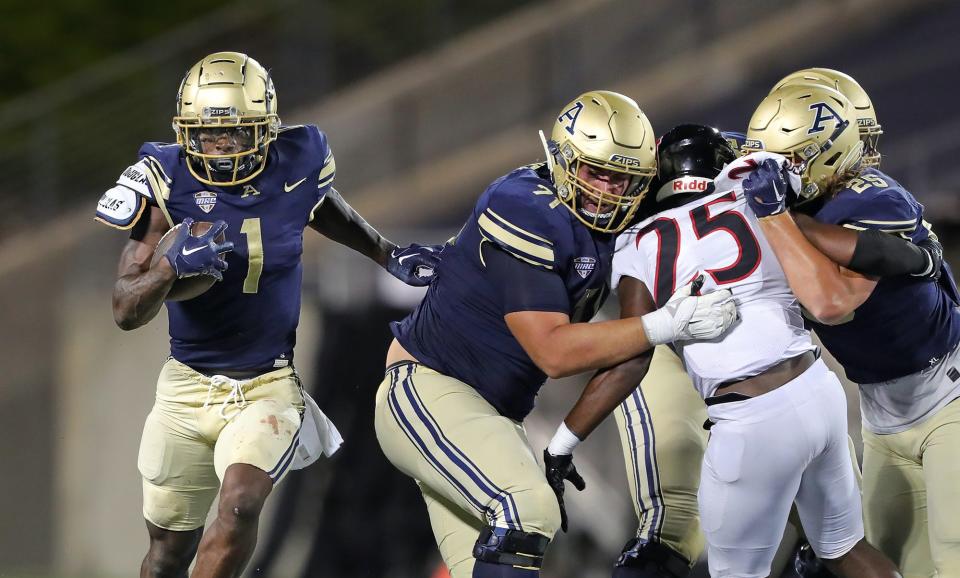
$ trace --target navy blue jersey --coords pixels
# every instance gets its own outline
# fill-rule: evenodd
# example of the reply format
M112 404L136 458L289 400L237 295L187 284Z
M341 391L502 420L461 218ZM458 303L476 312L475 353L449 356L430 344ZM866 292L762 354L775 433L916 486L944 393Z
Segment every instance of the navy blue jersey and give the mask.
M855 312L849 321L833 326L813 323L818 336L844 368L848 377L856 383L873 383L890 380L914 373L928 367L954 348L960 340L960 317L955 300L954 283L949 268L944 266L942 283L908 277L892 277L881 279L868 299ZM870 168L848 183L847 187L828 200L815 216L818 221L846 226L857 230L874 229L901 236L916 243L930 235L929 227L923 220L923 207L899 183L880 171Z
M535 396L547 377L526 353L507 327L504 316L508 311L502 293L509 289L509 280L497 278L488 271L484 258L494 251L503 251L526 264L558 275L566 292L563 306L549 305L531 309L559 311L569 314L573 322L587 321L593 316L607 295L614 236L593 232L577 220L557 198L554 187L543 167L535 165L518 169L492 183L482 195L452 247L446 249L437 276L417 309L402 321L393 325L393 332L402 345L423 364L472 386L504 416L521 421L533 408Z
M235 370L266 370L291 364L300 310L303 232L333 181L336 165L324 134L313 125L283 128L271 146L265 170L250 182L226 188L203 184L190 174L181 146L148 142L139 150L140 161L126 170L115 187L102 197L97 214L98 219L119 228L131 228L149 203L159 207L173 226L189 216L196 221L227 221L226 239L234 243L234 250L226 256L228 266L223 279L199 297L184 302L167 302L172 357L200 371Z

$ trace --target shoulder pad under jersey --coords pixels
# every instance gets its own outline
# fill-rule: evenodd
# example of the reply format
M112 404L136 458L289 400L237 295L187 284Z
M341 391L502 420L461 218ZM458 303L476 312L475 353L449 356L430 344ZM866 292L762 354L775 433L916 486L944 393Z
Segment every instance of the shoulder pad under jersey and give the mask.
M275 145L281 153L282 157L296 166L306 174L315 170L319 171L315 188L304 186L300 190L316 195L316 203L311 211L309 218L312 222L316 209L321 205L326 194L331 189L336 173L336 165L334 156L325 134L315 125L293 125L281 127Z
M914 197L892 178L875 169L866 169L862 174L846 183L846 187L829 199L817 213L816 217L819 221L841 225L858 230L874 229L890 233L910 235L922 224L923 207Z
M570 227L566 208L561 206L551 183L538 174L534 167L523 167L508 174L491 184L478 203L478 226L484 239L494 243L509 254L525 262L551 270L555 269L558 255L567 239Z
M110 226L124 230L132 228L143 214L146 207L158 194L164 196L168 193L170 184L168 173L163 164L176 158L178 151L177 145L161 145L157 143L145 143L139 152L140 160L125 169L113 187L105 192L98 202L95 219Z

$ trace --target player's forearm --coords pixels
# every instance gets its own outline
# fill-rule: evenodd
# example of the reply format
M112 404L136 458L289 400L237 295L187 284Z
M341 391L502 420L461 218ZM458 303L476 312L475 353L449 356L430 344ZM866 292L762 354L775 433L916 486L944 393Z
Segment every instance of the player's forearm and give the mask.
M176 278L175 272L164 259L160 265L142 272L121 276L115 283L113 295L113 311L116 324L123 330L131 330L143 326L155 317L159 311Z
M652 349L647 352L613 367L599 372L593 377L584 389L579 399L564 421L570 431L583 440L637 388L647 373L653 353Z
M334 241L355 250L373 260L382 266L386 265L389 253L396 246L386 239L362 218L341 196L336 190L331 189L326 195L311 224L312 228Z
M882 277L923 274L930 266L930 260L921 248L906 239L873 230L858 231L837 225L821 223L806 215L796 214L793 219L806 238L822 253L837 264L863 275L874 277Z
M804 307L819 320L829 324L850 314L862 301L841 271L840 266L821 252L809 242L787 212L759 220L762 229L787 277L791 289Z
M638 316L625 319L613 320L594 323L577 323L561 325L551 331L540 354L541 360L534 359L545 373L552 378L564 377L615 365L653 349L644 331L642 321Z

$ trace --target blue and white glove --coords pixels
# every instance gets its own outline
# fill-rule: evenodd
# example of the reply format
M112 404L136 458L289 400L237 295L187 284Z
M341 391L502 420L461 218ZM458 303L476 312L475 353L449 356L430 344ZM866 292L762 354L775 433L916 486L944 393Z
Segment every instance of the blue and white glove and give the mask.
M393 276L411 286L425 286L430 284L434 278L444 245L426 245L412 244L406 247L396 247L390 252L385 268Z
M790 190L790 183L786 168L779 162L773 159L766 159L759 164L758 168L749 175L743 182L744 197L756 216L760 218L768 217L782 213L786 210L787 197Z
M187 217L181 223L174 239L165 256L175 271L178 278L183 278L201 275L210 275L218 280L222 280L222 272L227 269L227 262L219 255L233 250L233 243L228 241L218 244L215 240L219 234L227 228L227 223L222 220L217 221L202 235L195 237L190 234L193 219Z

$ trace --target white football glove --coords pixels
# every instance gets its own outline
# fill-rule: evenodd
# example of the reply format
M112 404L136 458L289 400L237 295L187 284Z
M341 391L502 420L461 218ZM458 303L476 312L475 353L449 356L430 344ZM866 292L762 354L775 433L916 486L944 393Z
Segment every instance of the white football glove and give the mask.
M694 295L703 284L703 276L699 275L694 281L678 289L663 307L640 318L647 338L652 345L656 345L685 340L706 340L720 337L738 318L736 305L729 290L723 289L711 292L701 296Z

